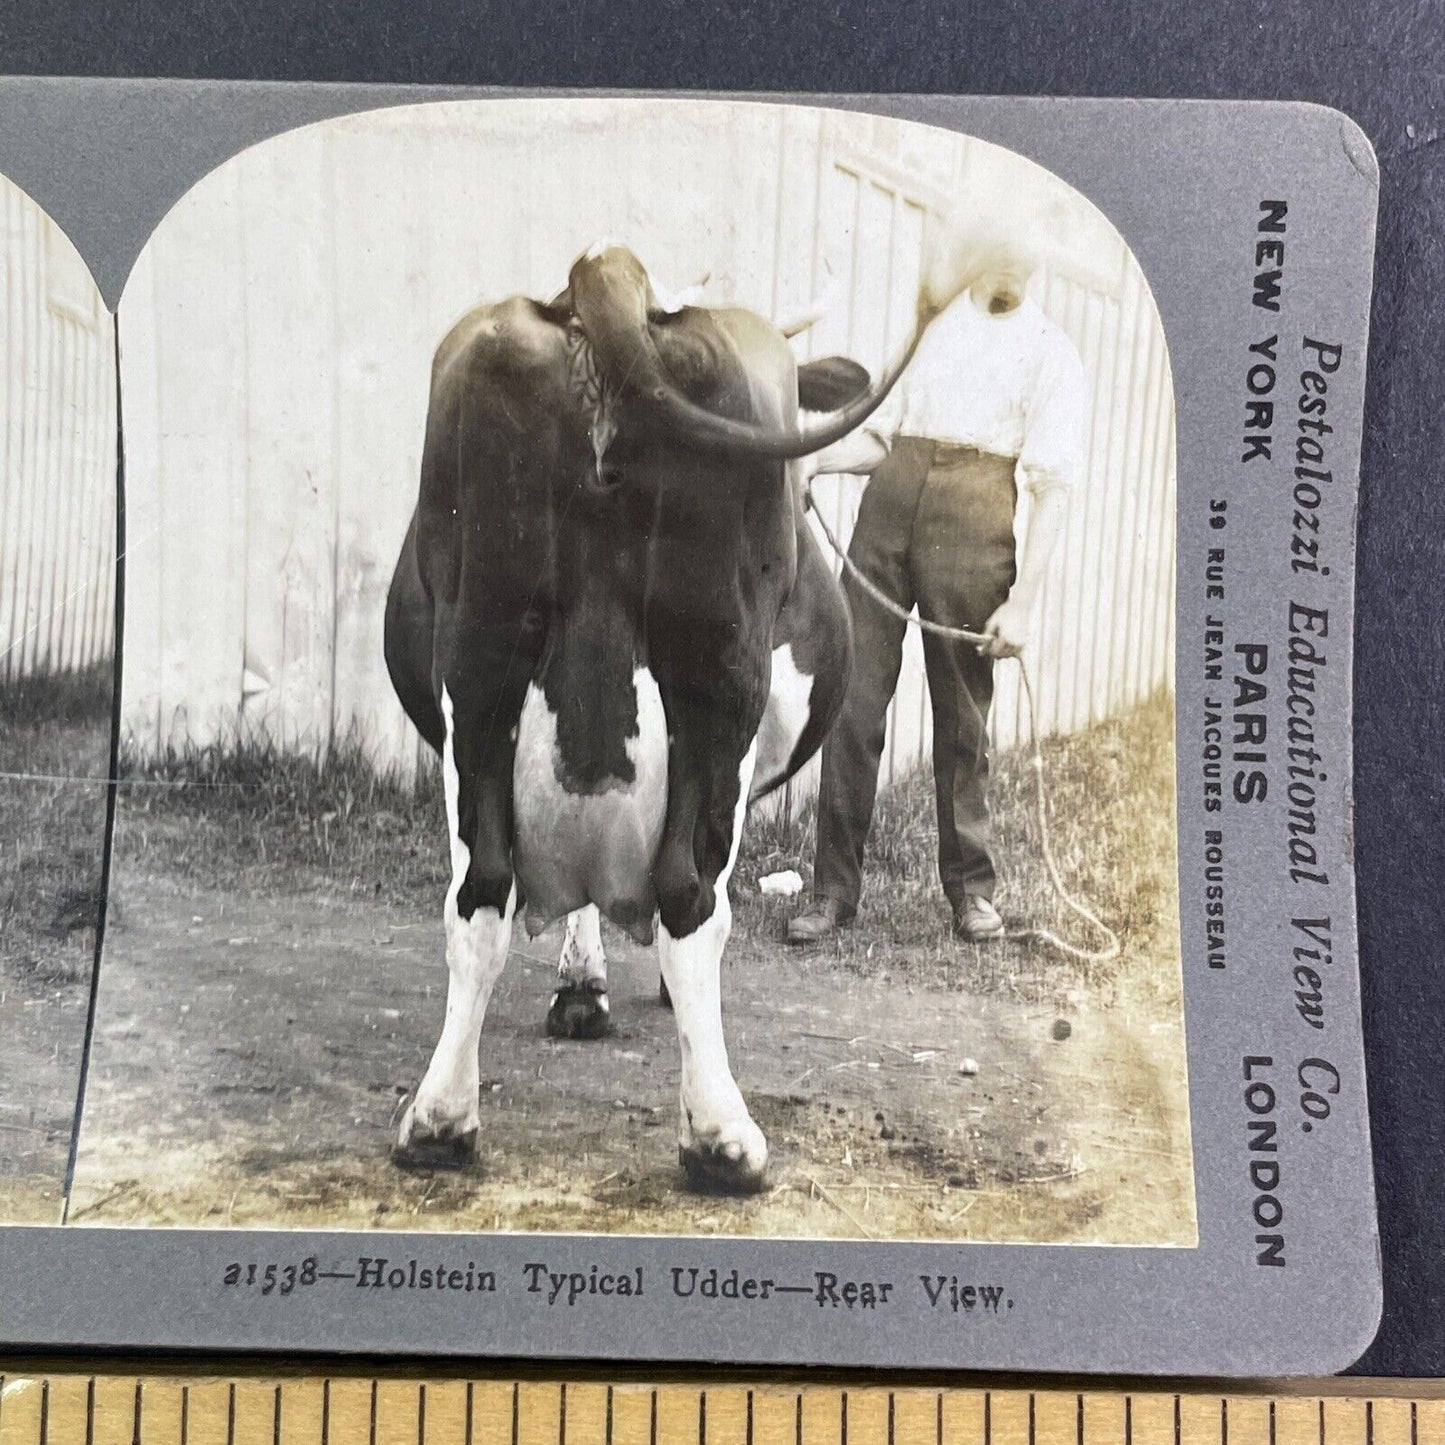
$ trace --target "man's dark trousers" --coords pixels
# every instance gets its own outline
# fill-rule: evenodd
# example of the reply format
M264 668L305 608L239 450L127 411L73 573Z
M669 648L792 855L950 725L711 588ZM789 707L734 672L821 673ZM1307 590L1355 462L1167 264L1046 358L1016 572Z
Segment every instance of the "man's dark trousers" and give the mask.
M1014 459L902 435L866 485L848 555L862 573L906 610L915 606L925 619L978 631L1007 596L1016 576ZM870 597L845 570L843 579L852 612L855 641L854 666L844 707L823 749L813 894L856 909L860 895L864 848L873 812L888 709L897 684L907 624ZM933 757L937 799L940 879L955 911L970 894L992 899L996 882L987 797L988 760L986 722L993 691L992 662L971 645L923 633L923 647L934 720Z

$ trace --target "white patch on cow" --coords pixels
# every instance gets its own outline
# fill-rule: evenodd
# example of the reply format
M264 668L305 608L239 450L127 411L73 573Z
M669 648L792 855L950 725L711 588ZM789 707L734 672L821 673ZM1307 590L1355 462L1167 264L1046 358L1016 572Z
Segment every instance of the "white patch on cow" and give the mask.
M537 685L529 686L520 719L514 766L514 860L527 902L526 929L533 936L561 916L594 902L609 916L616 904L623 911L614 919L644 941L650 941L650 907L644 921L627 908L651 899L651 875L666 816L668 744L665 714L657 682L647 667L637 666L632 678L636 701L636 733L624 742L634 779L587 792L570 791L558 740L557 719Z
M751 1118L730 1068L721 1017L720 963L730 933L732 917L727 888L737 857L757 751L756 739L741 764L730 857L715 883L715 906L712 915L689 936L675 940L664 926L660 931L660 955L663 977L671 997L678 1032L681 1061L679 1146L687 1153L704 1153L733 1170L740 1179L760 1180L767 1164L767 1139Z
M758 756L753 785L757 792L765 792L784 776L811 716L811 699L816 677L800 671L795 662L791 644L773 650L770 692L757 737Z
M441 698L445 732L442 761L452 875L443 909L449 982L443 1031L414 1101L402 1121L398 1142L402 1149L427 1140L461 1140L475 1135L480 1126L478 1105L480 1036L491 994L506 962L517 893L513 882L504 911L482 906L468 919L461 918L456 902L471 862L471 849L459 835L459 774L455 758L453 703L444 685Z
M588 905L569 914L558 969L558 989L582 987L592 984L606 988L606 959L600 932L600 916L596 905Z

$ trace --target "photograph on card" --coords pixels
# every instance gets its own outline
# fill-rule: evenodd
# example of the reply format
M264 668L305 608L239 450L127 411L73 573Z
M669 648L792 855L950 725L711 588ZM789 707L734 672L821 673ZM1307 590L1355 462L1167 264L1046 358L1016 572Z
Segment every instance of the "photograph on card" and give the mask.
M108 774L112 745L116 547L116 397L114 323L85 262L57 223L19 187L0 176L0 328L5 352L0 368L0 811L0 1222L59 1224L79 1086L89 991L102 910Z
M353 115L259 143L208 174L159 223L127 282L118 315L128 530L147 541L128 572L111 894L69 1219L87 1224L925 1239L1192 1246L1197 1240L1179 938L1174 749L1175 395L1163 323L1129 243L1087 197L1020 154L951 130L837 110L727 100L455 101Z

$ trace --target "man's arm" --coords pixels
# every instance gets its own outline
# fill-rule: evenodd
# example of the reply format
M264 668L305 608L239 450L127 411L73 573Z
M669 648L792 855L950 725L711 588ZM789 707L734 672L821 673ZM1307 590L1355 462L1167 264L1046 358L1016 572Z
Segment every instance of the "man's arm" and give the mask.
M1029 527L1021 553L1017 578L1006 601L990 617L982 630L991 640L982 650L994 658L1018 656L1024 649L1045 576L1064 529L1067 517L1069 493L1066 487L1056 486L1040 492L1035 497Z
M860 429L846 436L838 442L816 454L812 459L811 471L814 475L829 474L869 474L879 466L888 455L888 448L873 432Z
M1061 338L1050 363L1042 367L1027 403L1025 437L1016 470L1017 483L1034 495L1029 529L1022 546L1016 582L1007 599L988 620L983 630L992 640L983 650L993 657L1017 656L1026 645L1043 582L1065 527L1070 492L1079 481L1084 465L1086 390L1082 364L1071 344Z

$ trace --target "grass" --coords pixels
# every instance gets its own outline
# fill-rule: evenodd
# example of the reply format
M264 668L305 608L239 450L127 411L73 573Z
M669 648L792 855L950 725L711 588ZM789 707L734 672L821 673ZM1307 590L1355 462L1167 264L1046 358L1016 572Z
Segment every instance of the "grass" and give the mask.
M414 781L372 766L359 736L344 737L319 753L289 751L260 733L216 745L179 745L143 761L123 746L119 773L126 782L118 826L123 856L152 872L223 888L243 869L249 886L284 891L322 890L361 893L395 904L415 903L419 897L440 901L450 877L441 774L435 765L420 768Z
M44 984L77 984L89 978L100 909L111 714L111 668L107 665L76 674L26 679L0 686L0 772L27 776L0 778L0 960L8 977Z
M863 909L859 922L822 952L863 975L937 986L961 986L1043 1000L1082 986L1108 993L1119 970L1147 955L1163 966L1141 970L1162 990L1178 993L1173 699L1162 694L1104 723L1043 745L1053 847L1063 878L1117 929L1126 943L1122 960L1106 965L1081 964L1034 944L1007 942L985 948L955 943L936 871L936 832L932 776L925 769L880 794L868 847ZM359 738L344 739L320 755L295 754L258 735L218 747L182 747L143 763L123 757L122 857L153 872L226 888L242 873L253 890L328 891L373 897L391 904L439 906L449 875L439 771L423 766L414 783L370 766ZM1042 866L1034 814L1033 772L1024 751L997 758L991 790L1001 871L998 904L1009 926L1046 926L1089 947L1099 946L1078 921L1060 908ZM735 939L745 947L779 939L796 901L761 897L756 883L764 874L792 867L810 881L815 815L811 800L790 820L766 803L750 819L734 883Z

